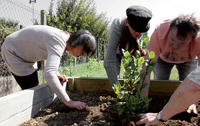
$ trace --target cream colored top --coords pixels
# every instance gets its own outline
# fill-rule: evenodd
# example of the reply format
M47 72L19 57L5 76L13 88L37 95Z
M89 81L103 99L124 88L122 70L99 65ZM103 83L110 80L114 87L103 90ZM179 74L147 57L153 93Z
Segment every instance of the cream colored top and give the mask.
M30 26L22 29L7 36L1 48L2 57L6 63L10 71L16 75L20 76L24 76L32 74L33 72L37 70L37 61L46 60L46 63L44 73L45 79L51 88L58 96L59 97L64 100L69 100L69 98L64 89L63 89L57 76L61 58L65 50L66 46L66 41L68 40L69 36L64 32L63 31L53 27L40 25L33 25L35 26Z

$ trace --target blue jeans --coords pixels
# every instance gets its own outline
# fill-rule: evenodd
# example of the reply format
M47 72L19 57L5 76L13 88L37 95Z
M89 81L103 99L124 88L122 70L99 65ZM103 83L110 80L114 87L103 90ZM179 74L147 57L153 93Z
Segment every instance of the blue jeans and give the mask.
M159 57L157 61L153 71L154 73L154 79L157 80L169 80L170 74L172 69L175 64L176 67L178 72L179 78L180 81L184 80L190 72L191 72L195 69L196 69L198 65L198 61L199 60L195 59L190 62L178 63L180 64L172 63L168 63L164 61Z

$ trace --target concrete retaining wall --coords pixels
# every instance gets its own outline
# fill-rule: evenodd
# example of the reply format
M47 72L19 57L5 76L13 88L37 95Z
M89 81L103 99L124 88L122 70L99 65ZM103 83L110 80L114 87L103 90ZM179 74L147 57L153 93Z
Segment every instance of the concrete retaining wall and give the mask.
M45 107L52 103L53 99L54 101L55 96L54 94L47 85L48 84L44 84L30 89L17 92L10 95L5 96L0 98L0 126L17 126L20 124L33 117L41 110Z
M0 97L4 96L17 92L21 90L20 86L18 85L13 76L8 76L6 77L0 77Z

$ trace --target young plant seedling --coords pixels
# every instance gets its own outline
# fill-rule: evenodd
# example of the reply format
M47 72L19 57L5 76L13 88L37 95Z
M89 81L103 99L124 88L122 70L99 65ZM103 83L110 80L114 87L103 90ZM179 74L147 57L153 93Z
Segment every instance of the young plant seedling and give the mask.
M115 84L113 85L113 89L117 97L116 98L117 104L117 108L119 116L126 114L140 113L146 111L148 107L150 99L146 96L141 96L141 92L143 88L144 88L149 84L145 83L145 79L148 74L150 74L153 69L155 63L153 60L155 56L154 52L150 52L146 51L146 57L142 56L141 52L137 50L135 56L131 55L131 52L127 51L123 51L124 57L123 55L122 62L122 66L124 71L123 78L123 83L119 82L119 81ZM138 42L139 47L144 44L139 43Z

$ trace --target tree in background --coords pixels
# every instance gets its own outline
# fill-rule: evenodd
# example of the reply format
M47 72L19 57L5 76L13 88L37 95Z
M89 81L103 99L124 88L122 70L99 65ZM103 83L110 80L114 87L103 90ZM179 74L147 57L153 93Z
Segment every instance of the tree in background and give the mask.
M47 25L53 26L63 30L71 33L76 31L80 29L86 29L90 31L96 38L97 42L97 51L95 56L98 60L102 60L104 59L104 55L105 49L104 47L108 37L108 31L107 27L109 22L105 16L105 14L97 14L95 9L94 2L93 0L62 0L58 2L58 5L56 10L56 14L53 14L53 2L51 2L51 3L47 20ZM84 61L83 57L82 57L76 62L82 62ZM64 61L66 57L70 58L68 53L68 55L67 55L63 57ZM61 63L63 63L62 60Z

